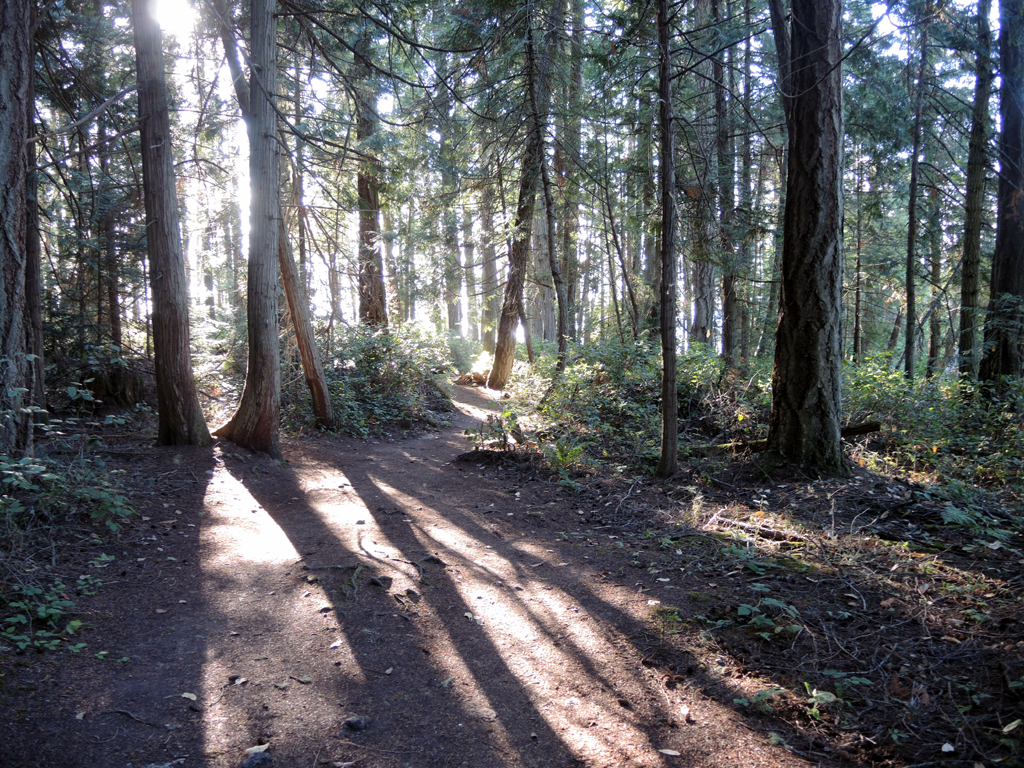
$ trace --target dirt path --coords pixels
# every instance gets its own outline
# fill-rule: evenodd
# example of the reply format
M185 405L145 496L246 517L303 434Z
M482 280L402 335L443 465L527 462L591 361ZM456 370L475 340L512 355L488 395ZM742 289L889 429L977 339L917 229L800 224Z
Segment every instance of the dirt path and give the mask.
M624 578L614 530L586 525L574 498L546 479L524 480L502 468L452 461L468 447L462 430L478 421L492 404L484 391L457 388L459 413L444 431L397 442L320 438L286 443L284 465L247 454L224 442L211 451L174 452L143 450L122 457L143 520L129 541L106 549L115 560L94 559L90 571L108 584L84 605L88 611L83 653L9 657L0 699L0 765L108 768L175 765L237 768L246 758L244 750L263 743L278 767L353 766L791 766L811 764L786 751L709 694L700 671L682 656L670 670L648 658L649 615L673 579L637 571Z

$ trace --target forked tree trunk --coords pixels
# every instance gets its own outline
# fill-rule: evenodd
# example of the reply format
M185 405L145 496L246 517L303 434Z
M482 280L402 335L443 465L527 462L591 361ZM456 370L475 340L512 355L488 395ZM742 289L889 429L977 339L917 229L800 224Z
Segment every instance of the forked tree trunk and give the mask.
M323 428L331 428L336 424L320 354L317 348L310 318L306 293L307 285L296 266L280 206L280 197L275 184L275 202L279 227L277 256L286 298L292 320L305 378L311 394L313 410L317 425ZM251 118L250 89L243 76L237 53L237 45L233 28L223 0L215 0L214 7L219 17L221 39L242 117L248 125ZM297 175L297 195L300 248L304 244L305 211L302 200L301 175ZM332 299L332 322L335 305L335 283L331 281ZM328 280L337 279L333 270Z
M537 191L540 184L540 156L543 146L543 137L537 112L546 113L550 99L551 66L557 32L561 30L564 13L564 0L555 0L549 22L549 33L540 55L535 55L532 28L528 28L527 46L528 88L536 90L536 110L530 109L527 140L522 157L522 171L512 241L509 255L510 267L501 312L495 352L487 387L502 390L510 381L516 346L515 331L522 310L523 292L528 265L533 216ZM527 23L532 26L532 20L528 18Z
M793 0L791 30L776 22L778 5L771 10L780 59L781 87L789 133L789 167L785 213L780 310L772 385L772 400L768 441L771 448L789 460L828 473L846 472L840 435L842 361L841 356L843 124L842 113L842 5L840 0ZM781 52L789 49L791 58L783 60Z
M164 60L161 30L154 16L152 4L144 0L132 0L132 9L137 65L138 92L149 270L153 306L152 319L159 422L157 441L159 445L209 445L211 439L199 402L191 364L187 285L180 233Z
M30 34L31 0L5 0L0 9L0 102L4 107L0 125L0 362L0 453L13 458L29 452L32 443L28 415L21 409L27 404L21 394L27 383L26 337L24 324L26 259L25 238L26 229L27 133L32 108L29 100L32 69Z
M252 0L250 78L251 113L248 123L251 189L247 319L249 349L246 379L238 409L231 420L215 432L241 446L267 453L276 459L281 457L279 427L280 383L277 300L277 265L275 257L279 248L278 161L276 139L276 47L274 13L275 0Z

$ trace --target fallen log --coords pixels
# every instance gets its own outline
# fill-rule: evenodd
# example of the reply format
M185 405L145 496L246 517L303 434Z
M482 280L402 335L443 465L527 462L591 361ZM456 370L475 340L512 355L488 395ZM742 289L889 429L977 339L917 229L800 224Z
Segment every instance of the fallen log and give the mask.
M742 441L721 444L697 445L688 447L685 451L688 455L698 457L728 453L734 453L749 452L754 453L766 451L769 445L766 439ZM881 431L881 423L877 421L870 421L841 428L841 437L845 438L863 435Z

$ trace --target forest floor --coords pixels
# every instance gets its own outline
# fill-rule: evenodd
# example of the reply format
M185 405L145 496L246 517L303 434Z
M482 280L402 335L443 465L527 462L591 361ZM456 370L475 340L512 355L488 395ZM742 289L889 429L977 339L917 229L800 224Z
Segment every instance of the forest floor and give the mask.
M56 542L66 553L50 564L70 584L83 575L104 583L94 595L79 597L82 651L0 655L0 766L83 768L272 765L279 768L429 766L795 766L1016 764L1021 734L1024 631L1020 614L1024 560L1016 532L967 538L933 525L939 507L920 486L856 466L852 477L825 481L767 469L752 458L702 462L668 483L610 467L564 480L527 453L470 452L464 433L497 407L494 392L458 387L451 426L405 438L352 439L320 435L285 440L283 463L219 442L212 450L152 449L142 434L109 437L100 451L109 467L124 470L123 485L138 514L117 540ZM245 755L261 745L268 758Z

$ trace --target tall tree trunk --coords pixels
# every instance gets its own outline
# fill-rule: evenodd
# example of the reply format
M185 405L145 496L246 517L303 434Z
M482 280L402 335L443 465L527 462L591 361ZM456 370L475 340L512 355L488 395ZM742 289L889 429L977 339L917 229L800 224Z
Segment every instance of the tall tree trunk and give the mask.
M0 7L0 101L4 115L0 121L0 362L0 454L14 458L30 452L32 435L23 394L28 383L24 318L26 295L26 231L27 221L26 198L28 169L27 136L33 108L29 98L31 91L30 80L33 74L30 28L32 3L28 0L6 0Z
M28 320L27 335L27 350L32 356L29 366L30 372L30 402L34 409L32 418L35 423L47 423L49 418L46 408L41 266L42 256L38 197L39 173L36 167L36 144L33 140L36 135L37 124L35 118L34 77L30 76L27 101L29 106L28 127L29 142L27 147L26 226L25 242L26 264L25 285L26 289L25 316Z
M582 131L581 108L583 54L582 46L585 24L583 0L570 0L570 14L568 43L569 77L566 86L566 98L567 108L560 122L555 153L555 169L557 174L561 174L562 199L561 224L561 270L565 285L565 299L568 325L566 331L569 338L576 339L578 332L577 316L580 274L580 263L578 249L579 228L578 169Z
M482 268L482 284L481 288L483 296L481 318L483 349L493 355L495 347L495 334L498 317L498 294L495 239L493 219L494 214L493 187L491 183L485 181L481 194L481 219L482 239L481 246ZM486 179L490 174L484 174Z
M856 261L854 278L855 288L853 335L852 344L852 358L855 362L862 360L862 279L863 217L863 171L862 164L858 161L856 168L856 218L855 233Z
M784 458L829 474L846 472L840 436L842 373L841 347L843 166L842 61L842 4L840 0L793 0L791 29L780 24L774 28L778 52L790 50L790 59L780 61L780 79L789 134L789 161L782 266L781 309L777 335L768 444ZM773 6L773 23L778 16Z
M916 304L916 276L917 264L916 245L918 234L918 220L917 207L920 167L920 156L922 145L922 124L926 83L928 36L928 20L923 20L920 43L920 59L918 73L915 111L913 129L913 140L908 207L908 229L906 259L906 310L905 349L904 353L905 375L908 380L913 381L915 373L916 325L917 321Z
M317 348L309 314L309 303L307 297L307 284L296 267L285 224L275 175L274 194L275 218L281 231L276 236L278 262L306 381L311 393L312 405L317 425L323 428L330 428L336 425L321 358ZM250 89L242 75L234 32L223 0L213 0L219 18L221 39L242 117L251 131L252 111ZM304 247L305 210L302 198L301 179L300 174L297 181L298 225L300 233L300 247ZM335 269L330 271L329 280L331 290L332 324L337 306L337 275ZM297 167L301 160L301 152L298 156ZM274 51L276 68L276 38ZM298 90L296 100L298 110Z
M981 259L981 239L984 212L988 139L989 105L992 77L991 54L991 33L989 27L991 0L979 0L977 22L978 39L977 44L975 93L968 153L961 287L961 302L959 336L959 370L962 376L976 377L980 357L976 349L977 329L979 325L979 270Z
M929 248L928 260L930 272L931 291L933 296L932 306L929 313L929 349L926 366L926 377L930 378L941 373L942 363L941 357L942 333L940 306L943 299L941 284L942 211L940 203L941 198L939 189L933 187L930 191L932 207L930 215L928 236Z
M979 378L984 381L995 382L1004 376L1018 376L1022 374L1024 331L1024 207L1020 204L1024 193L1024 105L1020 96L1024 91L1024 2L1020 0L1001 0L1000 69L1002 81L1000 97L1001 129L999 144L1000 172L998 186L996 243L992 267L990 301L985 325L984 344L985 353L980 365Z
M132 0L132 9L137 67L138 94L150 278L153 307L153 333L159 420L157 445L209 445L211 439L199 402L191 365L187 285L180 233L167 92L161 30L153 14L154 7L146 0Z
M313 410L317 426L326 429L335 427L335 419L320 355L315 346L314 334L308 311L291 313L306 383L311 393ZM284 290L289 307L307 306L307 301L304 295L302 280L293 257L284 221L280 219L278 227L278 263L282 278Z
M527 86L535 95L537 110L527 109L531 113L527 121L527 136L522 158L522 173L509 257L510 265L501 313L494 358L488 380L488 388L503 390L510 380L516 345L515 328L522 310L523 291L529 260L529 251L536 194L541 181L540 164L543 142L542 125L537 112L546 113L550 99L551 66L558 35L562 28L564 16L564 0L555 0L549 19L548 34L538 55L535 51L531 18L527 20Z
M735 93L733 68L729 67L727 80L725 59L727 52L723 51L713 58L714 98L715 110L718 207L720 212L719 249L723 263L722 288L722 355L729 371L737 371L739 363L740 310L738 294L739 270L740 266L735 242L736 230L735 176L733 156L734 152L732 133L731 99L726 92ZM721 0L712 0L712 19L716 26L721 24Z
M277 54L274 13L275 0L251 0L250 117L248 121L251 187L247 319L249 348L247 374L238 409L231 420L215 432L241 446L264 452L276 458L281 458L279 427L280 385L277 297L277 266L275 257L278 253L280 208L278 193L278 165L276 121Z
M657 14L659 62L659 131L661 142L661 282L659 300L661 305L659 311L662 349L662 417L661 448L657 470L658 477L669 477L675 473L678 448L678 398L676 376L676 285L678 270L675 247L676 214L675 207L675 170L671 57L668 0L659 0Z
M777 213L772 252L768 274L770 279L768 302L764 317L761 336L756 355L757 359L763 359L774 352L774 340L777 329L782 256L786 199L786 186L788 177L789 155L785 147L781 152L779 167L779 205ZM783 129L781 138L784 148L788 143L788 132Z
M690 249L693 314L689 332L690 344L711 343L715 313L715 273L714 264L717 254L719 223L717 215L717 128L715 116L715 88L714 63L710 53L717 45L712 26L712 0L697 0L694 6L693 24L703 38L694 68L695 107L696 113L693 118L695 150L690 154L694 181L686 189L691 202L692 245Z
M360 211L358 262L359 284L359 322L374 325L387 326L386 304L382 257L379 240L379 195L378 164L367 147L376 134L378 125L377 102L377 89L373 81L373 70L370 62L373 32L373 26L366 19L353 47L355 75L354 89L356 101L357 125L357 137L364 153L371 156L360 163L357 178L357 187Z

